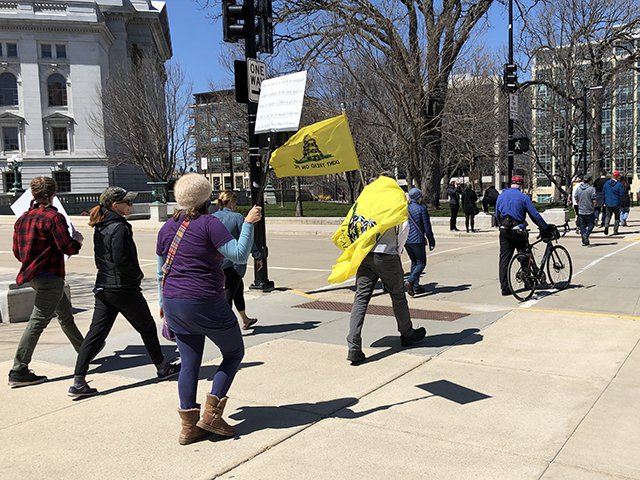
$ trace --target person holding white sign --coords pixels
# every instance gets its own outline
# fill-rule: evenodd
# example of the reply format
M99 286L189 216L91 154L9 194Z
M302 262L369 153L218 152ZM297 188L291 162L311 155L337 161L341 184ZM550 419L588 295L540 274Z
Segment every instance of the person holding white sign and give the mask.
M83 235L76 231L71 235L65 218L52 204L57 187L56 183L51 177L35 177L31 182L30 186L33 197L29 210L20 216L14 225L13 252L22 265L16 279L18 286L28 282L36 293L33 311L17 348L13 367L9 373L9 386L13 388L42 383L47 380L47 376L37 375L28 367L40 336L55 314L63 331L70 341L75 350L79 351L84 338L75 323L71 310L71 303L64 290L65 282L65 270L64 255L75 255L81 250Z

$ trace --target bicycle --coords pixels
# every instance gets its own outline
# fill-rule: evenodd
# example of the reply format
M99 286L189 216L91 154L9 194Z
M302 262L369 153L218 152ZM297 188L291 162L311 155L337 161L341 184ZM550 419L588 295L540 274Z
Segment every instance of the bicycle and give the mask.
M572 263L570 255L566 248L558 244L553 245L570 230L566 223L563 227L565 231L561 234L556 226L545 234L541 234L540 239L533 243L529 243L528 238L529 230L526 230L527 240L527 246L523 251L519 252L511 259L508 270L509 274L508 279L510 291L517 300L525 301L531 298L537 286L547 284L547 279L550 283L551 287L561 291L570 285L572 274ZM534 255L534 247L541 242L547 243L539 267Z

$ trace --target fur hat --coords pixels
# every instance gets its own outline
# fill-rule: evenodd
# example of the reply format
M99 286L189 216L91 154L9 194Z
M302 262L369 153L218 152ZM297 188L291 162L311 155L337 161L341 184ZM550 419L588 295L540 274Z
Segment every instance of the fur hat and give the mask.
M211 183L203 176L196 173L190 173L180 177L176 182L174 188L174 192L176 200L180 207L186 209L197 208L211 200L212 188Z

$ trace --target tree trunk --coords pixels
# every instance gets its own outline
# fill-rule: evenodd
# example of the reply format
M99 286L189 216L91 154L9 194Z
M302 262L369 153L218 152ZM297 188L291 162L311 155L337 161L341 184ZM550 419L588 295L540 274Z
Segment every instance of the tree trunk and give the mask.
M296 177L296 193L295 197L296 213L296 217L302 217L303 215L302 197L301 192L301 186L300 177Z

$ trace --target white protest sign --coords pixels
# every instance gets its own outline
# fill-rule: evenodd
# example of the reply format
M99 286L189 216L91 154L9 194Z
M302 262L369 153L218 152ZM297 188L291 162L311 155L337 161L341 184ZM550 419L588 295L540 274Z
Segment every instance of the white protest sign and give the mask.
M303 104L307 75L307 71L295 73L262 81L255 126L255 133L298 131Z
M19 217L30 208L31 201L34 199L30 189L27 189L10 207L15 215ZM53 196L53 205L65 218L67 222L70 235L72 235L75 229L66 211L57 196Z

